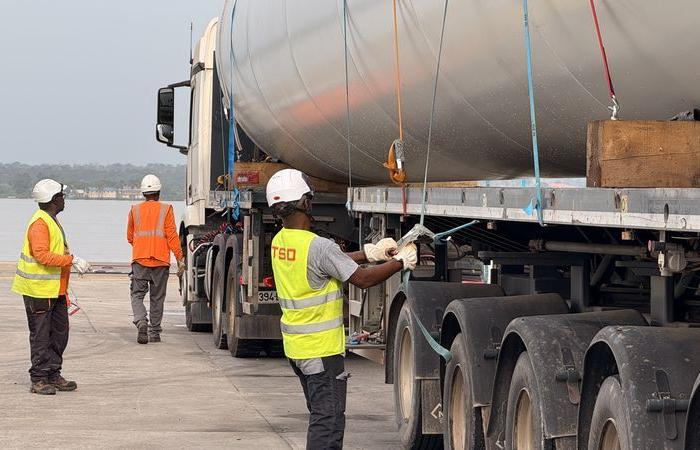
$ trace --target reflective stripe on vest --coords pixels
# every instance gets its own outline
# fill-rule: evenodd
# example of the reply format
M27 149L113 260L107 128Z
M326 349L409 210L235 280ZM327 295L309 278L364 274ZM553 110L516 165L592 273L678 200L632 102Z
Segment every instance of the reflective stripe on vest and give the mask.
M25 262L32 263L37 263L37 261L35 258L28 256L23 253L20 254L20 259L24 260Z
M59 254L69 254L62 227L47 213L39 209L31 218L26 228L24 240L12 286L12 291L19 294L39 298L55 298L59 296L61 279L61 267L46 266L38 262L31 254L31 248L28 235L29 229L36 220L43 220L49 231L49 252Z
M293 325L281 323L281 332L289 334L306 334L315 333L323 331L331 330L340 326L343 326L343 318L336 318L327 321L300 325Z
M284 228L272 240L272 264L279 302L282 310L281 326L285 355L293 359L307 359L342 354L345 350L345 332L343 322L343 285L339 280L329 279L325 286L319 289L310 286L307 277L309 251L312 241L318 237L310 231L288 229Z
M55 274L35 274L27 273L17 268L16 274L22 277L27 279L38 280L60 280L61 276L61 273Z
M161 203L158 219L155 230L141 230L140 204L132 206L132 213L134 224L134 237L153 237L151 236L165 237L165 230L164 232L165 221L168 209L167 205Z
M290 309L301 309L314 306L318 306L323 304L343 298L343 292L339 290L316 296L304 298L305 299L296 300L284 298L278 296L278 300L281 308Z

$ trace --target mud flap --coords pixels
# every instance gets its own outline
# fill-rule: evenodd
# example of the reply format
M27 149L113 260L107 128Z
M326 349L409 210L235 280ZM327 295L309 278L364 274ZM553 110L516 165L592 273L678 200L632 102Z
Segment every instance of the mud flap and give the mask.
M442 434L443 429L442 422L443 413L442 412L442 403L440 383L440 379L421 379L421 409L422 413L421 420L423 434Z

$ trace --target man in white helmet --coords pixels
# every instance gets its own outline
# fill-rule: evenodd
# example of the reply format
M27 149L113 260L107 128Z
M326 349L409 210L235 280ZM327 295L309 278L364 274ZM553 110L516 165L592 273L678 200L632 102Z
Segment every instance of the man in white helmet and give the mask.
M51 179L43 179L33 187L32 196L40 208L32 215L27 227L21 252L11 290L23 296L30 334L31 367L29 371L31 380L31 392L44 395L54 395L56 390L71 391L77 388L75 381L69 381L61 376L63 354L68 342L69 330L68 307L70 303L67 293L71 265L81 274L89 270L89 264L81 258L70 254L67 240L63 229L56 216L65 208L64 192L65 186Z
M133 315L133 322L138 329L137 342L142 345L151 342L160 342L161 324L170 266L170 252L176 256L179 276L184 272L185 264L177 230L172 206L160 202L161 181L154 175L150 174L142 178L141 189L145 201L132 207L128 215L127 240L132 246L131 300ZM150 320L143 302L144 297L149 292Z
M307 436L307 449L342 449L345 421L346 388L348 375L344 369L345 338L343 316L343 283L349 282L361 288L368 288L384 281L401 270L413 270L417 262L416 245L410 244L398 249L395 241L387 237L376 244L365 244L363 251L344 253L335 242L318 236L310 231L312 222L311 212L313 191L304 174L294 169L285 169L273 174L267 185L267 200L275 215L282 219L283 227L272 241L272 264L279 302L282 310L281 327L285 352L295 373L301 382L310 414ZM358 265L369 262L381 264L365 267Z

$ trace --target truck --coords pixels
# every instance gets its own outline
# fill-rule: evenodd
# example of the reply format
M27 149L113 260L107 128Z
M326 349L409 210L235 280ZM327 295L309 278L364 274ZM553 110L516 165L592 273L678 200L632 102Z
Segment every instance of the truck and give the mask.
M270 241L280 226L265 203L264 183L278 169L291 166L311 175L314 188L314 231L351 250L386 237L419 243L419 267L368 290L347 287L347 350L385 365L385 382L393 384L397 430L406 449L700 449L700 329L700 188L700 112L677 113L700 104L700 64L689 36L700 19L700 8L693 1L610 3L597 12L594 2L535 2L529 10L514 2L408 2L404 1L266 2L227 0L220 17L211 22L193 52L190 79L159 89L156 138L187 155L187 208L179 230L188 265L181 287L189 330L212 330L214 344L238 357L281 354L278 307L271 268ZM189 144L174 143L174 89L191 89ZM531 54L523 50L523 29L533 29ZM523 183L498 181L528 176L534 165L539 174ZM533 84L528 84L527 62L535 67ZM607 120L607 86L614 120ZM563 178L549 183L541 177Z

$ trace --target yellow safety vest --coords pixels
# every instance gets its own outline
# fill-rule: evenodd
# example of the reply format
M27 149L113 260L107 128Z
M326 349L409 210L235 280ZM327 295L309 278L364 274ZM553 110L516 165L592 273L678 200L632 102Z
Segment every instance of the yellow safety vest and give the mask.
M61 267L45 266L32 257L28 235L29 228L37 219L43 219L49 229L50 241L50 252L60 254L68 254L68 248L64 238L63 230L49 214L42 210L37 210L28 223L21 252L11 290L16 293L37 298L57 298L60 290Z
M285 355L292 359L307 359L342 354L345 350L345 337L343 319L343 283L336 279L330 279L322 289L315 289L310 286L307 277L307 261L310 244L317 236L309 231L283 228L272 240L272 264L279 303L282 310L281 326Z

